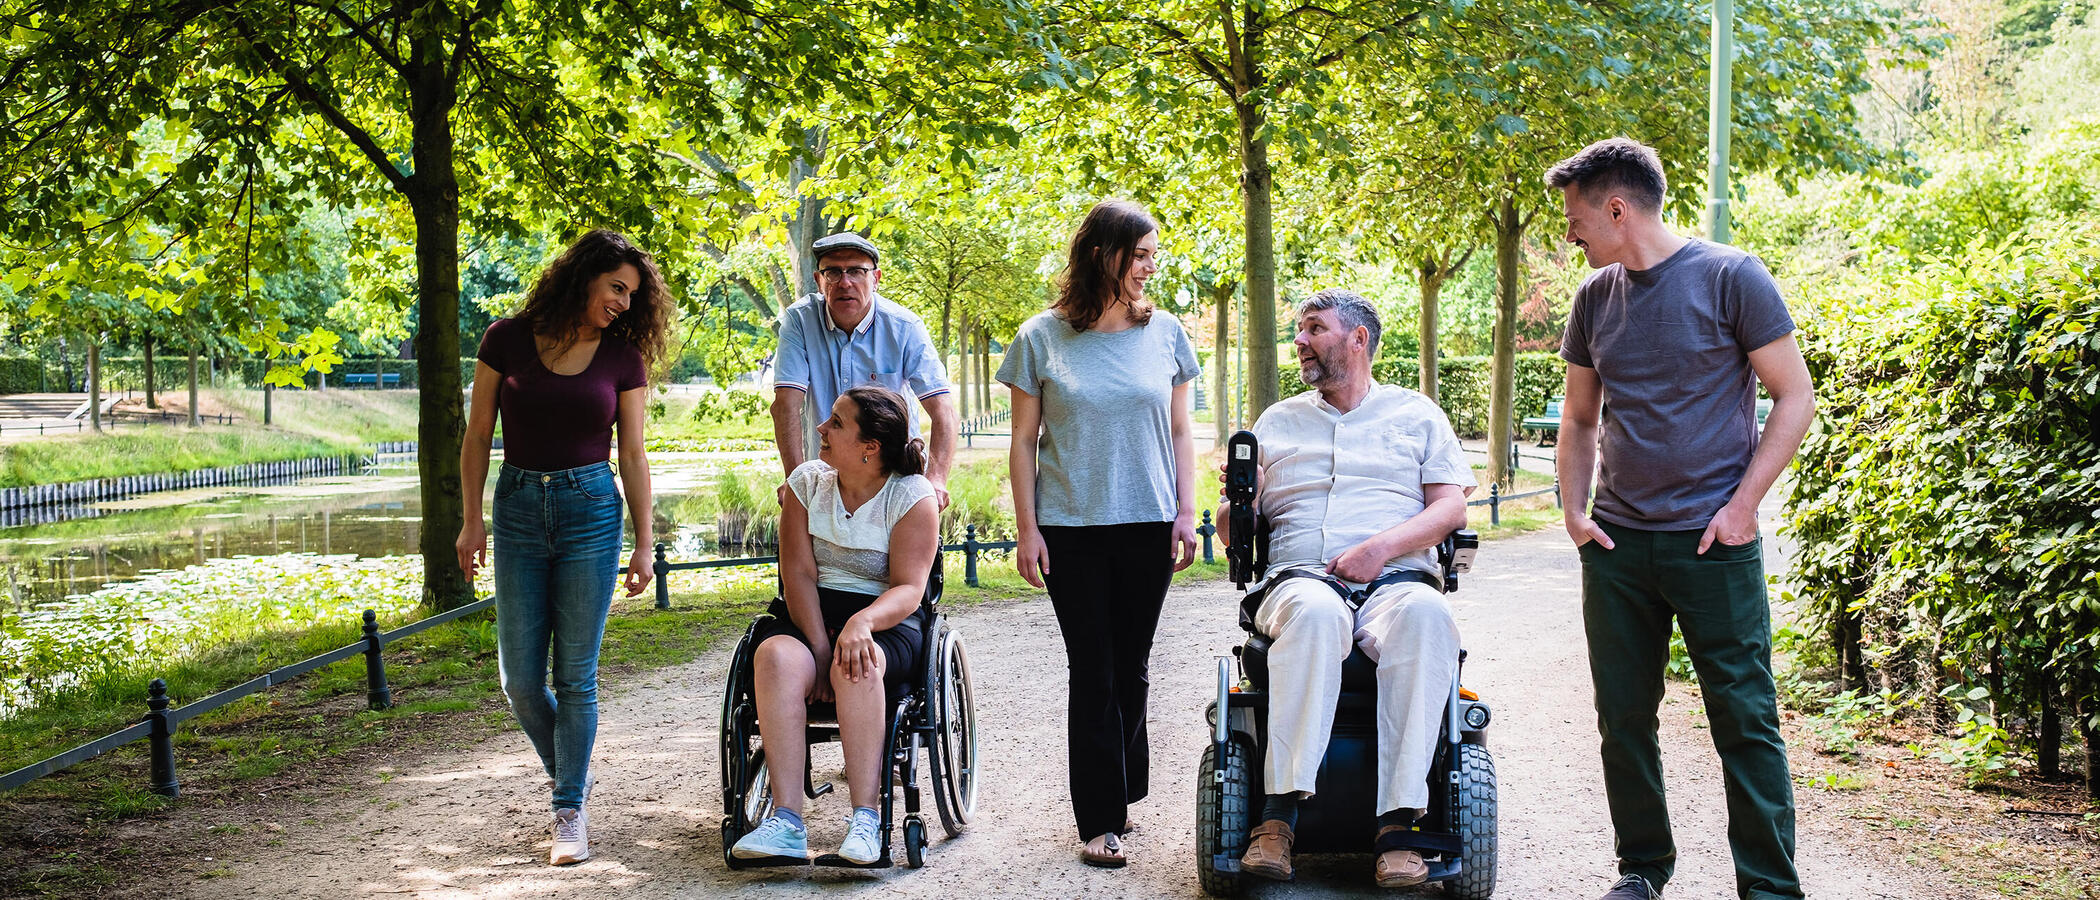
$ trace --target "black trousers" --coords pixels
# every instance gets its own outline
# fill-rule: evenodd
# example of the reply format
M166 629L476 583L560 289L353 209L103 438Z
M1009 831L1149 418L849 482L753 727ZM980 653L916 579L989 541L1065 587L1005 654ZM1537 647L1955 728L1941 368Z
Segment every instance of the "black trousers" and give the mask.
M1050 565L1046 583L1068 654L1068 748L1069 786L1079 835L1084 841L1122 827L1130 805L1147 795L1149 756L1146 726L1150 651L1173 569L1172 522L1041 527Z

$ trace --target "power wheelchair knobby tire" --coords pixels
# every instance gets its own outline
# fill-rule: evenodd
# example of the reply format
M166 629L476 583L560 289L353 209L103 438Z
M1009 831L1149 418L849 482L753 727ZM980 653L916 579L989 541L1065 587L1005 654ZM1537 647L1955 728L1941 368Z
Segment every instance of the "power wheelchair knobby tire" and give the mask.
M971 672L964 641L960 633L943 627L928 666L928 711L934 732L928 750L929 774L936 807L947 837L959 837L974 814L978 793L979 756Z
M1197 799L1198 812L1197 833L1198 878L1203 891L1214 896L1236 896L1240 891L1243 882L1237 863L1245 851L1248 835L1252 825L1252 778L1249 749L1236 737L1226 742L1224 760L1217 760L1218 744L1212 743L1206 747L1198 772ZM1221 868L1220 860L1229 861Z
M1464 845L1464 868L1459 877L1446 883L1449 895L1460 900L1489 900L1496 884L1498 807L1496 778L1492 758L1484 746L1468 743L1457 746L1457 772L1460 780L1450 793L1451 823Z

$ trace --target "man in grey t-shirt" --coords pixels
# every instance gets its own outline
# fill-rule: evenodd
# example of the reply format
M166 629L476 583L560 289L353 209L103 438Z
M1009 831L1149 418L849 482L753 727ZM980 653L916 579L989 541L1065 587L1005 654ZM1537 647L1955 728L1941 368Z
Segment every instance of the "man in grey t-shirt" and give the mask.
M1583 565L1584 616L1606 784L1621 876L1604 900L1654 900L1672 873L1676 853L1664 801L1657 729L1673 617L1681 629L1701 685L1715 746L1722 756L1730 841L1741 898L1799 898L1792 787L1770 667L1770 623L1755 509L1798 448L1814 413L1811 381L1775 283L1757 259L1733 248L1671 233L1660 217L1666 182L1653 149L1618 137L1593 144L1547 172L1546 183L1564 193L1568 238L1597 270L1577 291L1560 354L1568 361L1558 467L1568 533L1577 545ZM1754 376L1773 397L1774 406L1761 439L1756 426ZM1599 474L1594 506L1587 505L1594 466Z

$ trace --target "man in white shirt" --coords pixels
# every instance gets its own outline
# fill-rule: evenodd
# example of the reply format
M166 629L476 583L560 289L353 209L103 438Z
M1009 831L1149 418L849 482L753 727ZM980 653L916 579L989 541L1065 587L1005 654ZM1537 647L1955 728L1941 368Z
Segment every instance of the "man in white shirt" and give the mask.
M1261 449L1261 486L1257 504L1271 526L1268 590L1255 617L1256 627L1269 637L1269 742L1264 763L1265 802L1261 822L1252 832L1241 871L1282 881L1292 877L1291 849L1299 799L1311 796L1332 729L1344 659L1359 645L1378 667L1378 833L1407 832L1428 803L1427 778L1460 647L1457 628L1440 587L1434 548L1449 532L1465 527L1465 496L1476 484L1446 416L1435 403L1416 391L1371 381L1381 329L1375 308L1355 293L1329 288L1299 305L1295 344L1307 392L1272 405L1253 427ZM1378 854L1374 875L1381 887L1402 887L1426 881L1427 867L1417 850L1393 849ZM1343 592L1373 587L1359 608L1352 608Z

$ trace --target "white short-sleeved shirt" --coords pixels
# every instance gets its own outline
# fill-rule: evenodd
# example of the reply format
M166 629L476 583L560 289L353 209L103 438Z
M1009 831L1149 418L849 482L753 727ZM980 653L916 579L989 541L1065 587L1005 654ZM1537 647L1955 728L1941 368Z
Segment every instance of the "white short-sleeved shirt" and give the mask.
M876 595L889 588L889 548L892 529L918 502L934 495L932 483L923 475L891 476L876 495L858 509L847 510L839 489L837 470L821 460L812 459L795 468L787 482L807 510L820 587Z
M1297 566L1321 567L1369 538L1416 515L1424 509L1424 484L1453 484L1471 488L1477 484L1444 411L1421 393L1398 386L1374 384L1362 403L1345 414L1324 401L1314 390L1277 402L1262 414L1253 430L1259 442L1264 473L1261 509L1271 524L1270 571ZM1426 549L1386 561L1385 569L1409 568L1437 574L1433 550Z

